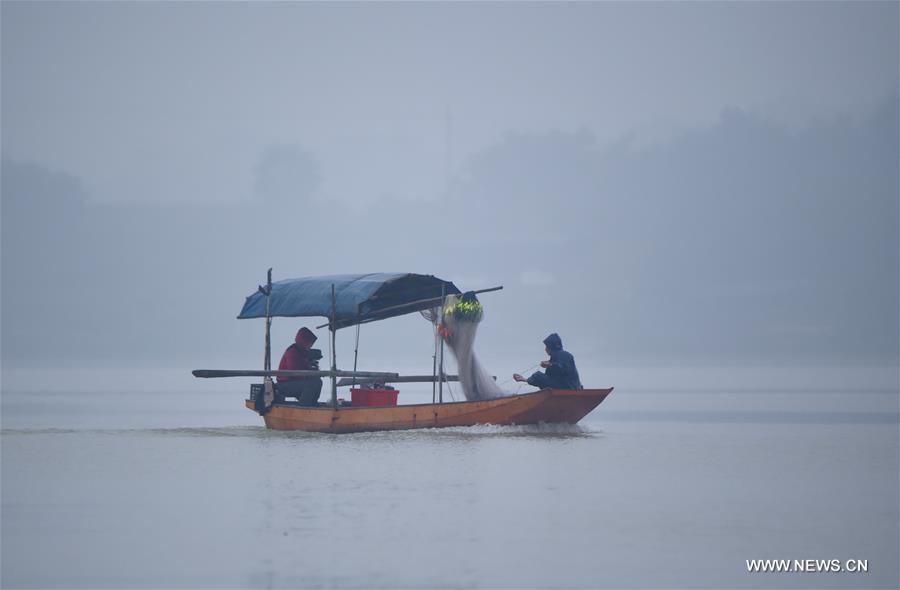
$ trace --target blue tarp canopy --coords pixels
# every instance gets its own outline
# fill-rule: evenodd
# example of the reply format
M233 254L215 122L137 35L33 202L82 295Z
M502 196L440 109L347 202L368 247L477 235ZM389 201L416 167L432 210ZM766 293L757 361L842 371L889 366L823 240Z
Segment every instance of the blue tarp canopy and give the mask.
M442 294L460 294L459 289L451 282L442 280L434 276L405 273L373 273L365 274L321 276L285 280L272 283L270 313L272 317L323 317L331 319L332 311L332 284L335 291L336 328L392 317L426 309L436 306ZM266 317L266 296L258 291L248 297L237 319L260 318Z

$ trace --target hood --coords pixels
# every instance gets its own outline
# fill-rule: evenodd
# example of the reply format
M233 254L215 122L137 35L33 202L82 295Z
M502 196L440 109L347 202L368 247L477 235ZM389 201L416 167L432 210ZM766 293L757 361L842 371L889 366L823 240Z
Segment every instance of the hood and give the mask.
M542 341L549 349L554 350L562 350L562 343L561 339L558 334L552 333Z
M295 343L299 346L305 348L310 348L314 344L317 339L316 335L312 331L305 327L302 327L297 333L295 339Z

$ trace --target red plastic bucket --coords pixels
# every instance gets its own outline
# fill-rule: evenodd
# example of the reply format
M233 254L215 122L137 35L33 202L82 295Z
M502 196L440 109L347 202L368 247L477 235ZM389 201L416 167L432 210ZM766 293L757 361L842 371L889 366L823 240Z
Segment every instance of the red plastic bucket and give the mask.
M355 407L380 406L396 406L399 391L395 389L375 389L351 388L351 405Z

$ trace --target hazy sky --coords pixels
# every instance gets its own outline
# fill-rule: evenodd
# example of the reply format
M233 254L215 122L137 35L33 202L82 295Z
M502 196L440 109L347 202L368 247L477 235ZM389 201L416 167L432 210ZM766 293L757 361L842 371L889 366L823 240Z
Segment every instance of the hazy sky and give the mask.
M548 331L559 331L583 363L649 359L671 362L895 362L898 355L898 190L898 18L898 2L756 3L22 3L2 2L3 362L30 365L62 361L45 350L54 341L68 363L163 363L213 367L259 359L261 324L232 319L271 265L277 278L354 272L399 271L434 273L465 289L504 284L501 294L487 296L488 311L478 344L485 353L531 359ZM428 364L428 326L421 320L398 320L378 333L378 354L405 359L403 343L417 341ZM298 321L277 322L277 343L288 343Z
M3 3L3 152L10 158L36 161L81 178L94 201L235 201L252 196L255 170L268 147L281 144L297 145L314 153L323 174L316 198L364 202L387 194L407 199L433 199L446 189L447 171L457 172L465 159L511 130L530 132L589 130L601 142L626 140L637 146L669 139L675 134L712 125L726 108L736 108L798 127L835 116L862 117L897 91L897 3L730 3L286 3Z

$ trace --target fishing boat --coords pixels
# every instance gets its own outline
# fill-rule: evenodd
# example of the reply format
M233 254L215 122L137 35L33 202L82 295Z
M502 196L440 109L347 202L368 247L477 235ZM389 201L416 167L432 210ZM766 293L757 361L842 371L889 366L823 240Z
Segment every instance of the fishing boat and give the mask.
M414 376L395 373L357 370L360 325L411 313L422 312L440 322L446 298L463 294L453 283L433 276L407 273L381 273L308 277L272 282L272 269L268 271L267 284L248 296L237 319L265 318L265 349L263 370L233 370L199 369L192 372L199 378L262 377L264 383L251 385L251 396L244 401L247 408L261 414L268 429L333 433L469 426L481 424L506 425L531 425L545 423L576 424L610 394L613 389L543 389L536 392L470 401L443 401L443 386L458 377L444 373L444 340L436 334L432 374ZM324 317L330 334L330 370L272 370L270 333L272 317ZM331 381L331 401L313 406L306 406L280 398L273 377L329 377ZM432 403L397 405L393 383L432 383ZM338 329L356 327L353 371L337 370L336 337ZM355 396L350 404L338 399L337 389L350 386ZM503 289L494 287L471 292L486 293Z

